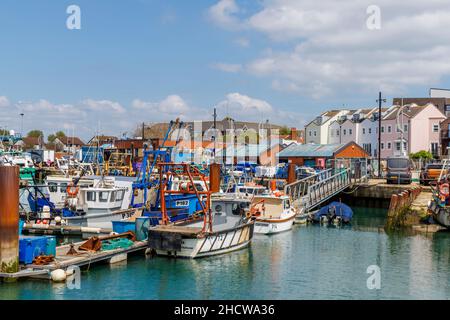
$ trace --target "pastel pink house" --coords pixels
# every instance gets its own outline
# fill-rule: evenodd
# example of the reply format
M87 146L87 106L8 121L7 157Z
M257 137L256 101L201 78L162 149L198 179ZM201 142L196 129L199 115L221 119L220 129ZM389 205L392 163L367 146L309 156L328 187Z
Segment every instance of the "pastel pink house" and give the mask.
M441 148L440 143L440 123L447 118L437 107L432 104L428 104L424 106L420 106L413 104L404 106L403 112L399 112L399 106L391 107L382 120L381 135L381 157L386 158L392 156L399 156L405 153L407 155L422 150L428 151L439 157ZM403 130L403 140L402 133L399 129L400 126Z

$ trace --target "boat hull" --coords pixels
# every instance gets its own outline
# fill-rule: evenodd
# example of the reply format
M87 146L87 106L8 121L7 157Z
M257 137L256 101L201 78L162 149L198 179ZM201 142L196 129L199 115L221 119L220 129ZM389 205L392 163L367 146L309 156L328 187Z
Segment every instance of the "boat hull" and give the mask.
M293 215L284 219L272 220L271 219L259 220L257 219L255 223L255 228L254 230L255 234L263 234L267 235L279 233L291 230L295 219L295 213Z
M110 229L112 228L112 221L119 221L128 218L132 215L132 211L127 213L116 211L109 211L105 210L105 211L90 212L82 216L64 217L63 218L69 226L76 226L93 228Z
M434 220L439 224L449 229L450 229L450 212L449 208L445 208L438 205L435 201L431 201L428 208L432 214Z
M180 237L175 236L170 239L165 232L164 235L156 230L149 229L149 248L153 250L158 255L185 258L199 258L222 254L242 249L249 245L253 236L254 225L252 222L240 226L236 228L222 231L215 232L209 235L197 237L193 236L180 235Z

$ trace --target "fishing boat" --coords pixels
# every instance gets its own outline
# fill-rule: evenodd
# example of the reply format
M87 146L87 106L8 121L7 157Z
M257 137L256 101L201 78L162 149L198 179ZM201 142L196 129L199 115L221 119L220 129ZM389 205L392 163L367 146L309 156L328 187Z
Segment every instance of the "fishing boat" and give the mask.
M66 206L62 210L62 217L68 225L99 228L111 228L112 221L117 221L132 215L132 211L121 210L127 188L116 186L105 178L99 183L93 186L83 187L79 187L75 184L70 184L67 188Z
M257 234L274 234L286 231L291 230L297 213L291 205L289 197L278 191L265 195L253 196L250 206L250 211L252 216L256 217L254 232Z
M310 216L312 221L318 223L331 225L330 224L338 225L350 223L353 215L353 212L351 208L345 204L341 202L331 202L331 203L321 208L317 211L313 212Z
M171 170L166 173L168 179L160 179L160 189L162 220L160 225L149 228L148 237L150 251L159 255L188 258L198 258L221 254L241 249L249 245L253 236L254 220L248 213L248 200L220 195L211 198L211 192L209 188L203 191L197 190L195 184L185 192L196 194L202 206L201 214L190 217L186 220L169 224L165 202L166 195L180 192L167 189L167 181L170 181ZM191 176L188 163L177 165L183 168L185 175ZM161 171L170 164L158 164ZM200 201L202 196L206 197L205 201Z

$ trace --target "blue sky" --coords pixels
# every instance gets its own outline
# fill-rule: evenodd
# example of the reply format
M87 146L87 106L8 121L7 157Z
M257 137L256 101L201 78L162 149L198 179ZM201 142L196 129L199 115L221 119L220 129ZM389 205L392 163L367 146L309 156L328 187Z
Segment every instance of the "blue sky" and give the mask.
M450 68L444 58L448 52L447 35L441 35L431 43L428 35L447 26L448 5L438 0L428 6L424 2L413 0L408 8L380 1L386 28L375 35L365 29L366 9L369 2L361 0L343 7L342 16L334 16L340 9L327 0L321 5L309 0L240 1L236 0L182 1L143 0L109 1L103 0L43 1L3 0L0 4L0 98L0 126L20 130L19 112L24 112L24 131L36 128L49 133L62 129L88 139L99 125L101 132L110 134L131 133L136 123L169 120L179 116L188 120L209 119L214 105L218 105L220 118L228 114L236 118L259 121L269 118L274 122L300 127L321 111L344 106L354 108L374 106L378 90L384 90L389 101L395 96L427 96L429 87L449 87ZM427 9L432 13L441 10L437 26L427 27L425 32L416 34L416 26L398 28L404 18L420 21ZM81 8L81 30L67 30L66 25L66 8L73 3ZM422 39L430 50L411 57L411 51L420 46ZM348 12L358 21L349 25ZM417 41L409 40L413 34ZM398 43L399 38L407 41Z

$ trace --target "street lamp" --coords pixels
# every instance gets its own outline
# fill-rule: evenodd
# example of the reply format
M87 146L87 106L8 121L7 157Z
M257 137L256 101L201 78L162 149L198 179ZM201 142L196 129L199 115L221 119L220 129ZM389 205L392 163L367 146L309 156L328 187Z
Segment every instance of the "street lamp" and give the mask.
M406 107L406 111L409 111L410 109L410 105L404 105L402 104L399 108L397 112L396 119L397 127L397 131L401 133L400 149L401 153L402 156L406 156L406 151L404 147L404 134L403 117L404 113L403 112Z
M21 119L21 130L20 133L22 137L23 135L23 121L24 113L22 113L24 112L20 113Z

